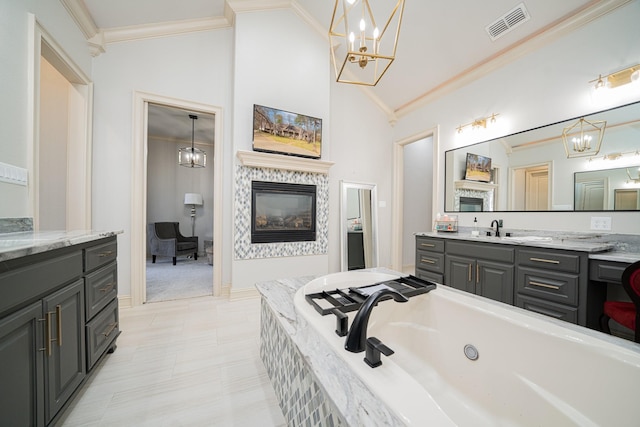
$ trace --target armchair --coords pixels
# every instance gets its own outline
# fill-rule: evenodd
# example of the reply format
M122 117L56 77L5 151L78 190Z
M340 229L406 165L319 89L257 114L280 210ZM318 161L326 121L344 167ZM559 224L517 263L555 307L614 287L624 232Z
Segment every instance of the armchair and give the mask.
M156 260L156 256L172 257L173 261L173 265L176 265L176 256L193 254L195 260L197 260L198 242L198 236L188 237L182 235L179 230L179 223L175 222L155 222L147 225L147 234L149 242L149 246L153 264Z

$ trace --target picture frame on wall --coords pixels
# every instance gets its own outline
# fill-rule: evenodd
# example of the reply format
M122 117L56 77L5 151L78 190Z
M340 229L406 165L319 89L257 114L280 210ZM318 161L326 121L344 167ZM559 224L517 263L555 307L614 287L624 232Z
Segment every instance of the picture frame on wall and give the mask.
M257 151L317 159L321 159L322 137L322 119L265 106L254 104L253 115L253 150Z

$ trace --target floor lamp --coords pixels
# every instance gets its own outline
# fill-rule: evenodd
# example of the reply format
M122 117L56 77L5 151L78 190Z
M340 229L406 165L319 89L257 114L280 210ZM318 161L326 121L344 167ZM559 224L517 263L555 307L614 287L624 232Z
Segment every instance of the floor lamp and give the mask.
M187 205L191 205L192 235L192 237L195 236L195 225L196 209L196 205L203 205L203 198L201 194L197 193L185 193L184 204Z

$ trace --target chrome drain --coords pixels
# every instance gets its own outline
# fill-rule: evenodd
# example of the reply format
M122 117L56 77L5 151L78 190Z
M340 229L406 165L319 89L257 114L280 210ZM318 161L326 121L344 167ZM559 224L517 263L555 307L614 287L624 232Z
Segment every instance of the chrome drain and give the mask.
M478 351L475 346L471 345L472 344L468 344L464 346L464 353L466 357L470 360L474 361L478 359L479 355Z

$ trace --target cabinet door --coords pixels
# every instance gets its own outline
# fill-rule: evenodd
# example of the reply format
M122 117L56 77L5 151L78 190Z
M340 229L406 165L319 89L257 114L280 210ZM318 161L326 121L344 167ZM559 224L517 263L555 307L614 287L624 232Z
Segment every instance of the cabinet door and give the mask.
M69 398L82 381L86 373L84 313L84 283L82 279L52 294L43 300L43 308L47 321L45 325L51 338L51 352L45 352L45 368L46 405L47 423L51 420Z
M511 305L513 305L514 283L514 267L510 265L480 260L478 259L476 269L476 294Z
M454 288L473 293L475 293L475 260L463 257L446 255L445 260L445 284Z
M41 349L43 345L41 320L42 314L42 306L39 301L0 320L0 376L1 380L0 393L0 424L10 426L44 426L44 393L43 354Z

